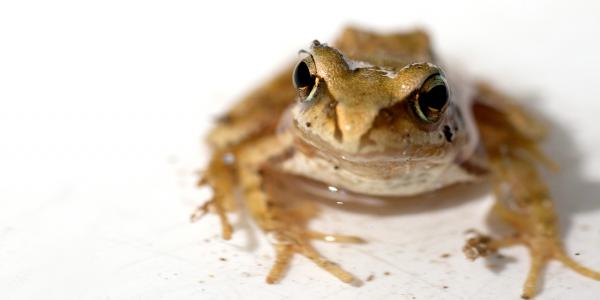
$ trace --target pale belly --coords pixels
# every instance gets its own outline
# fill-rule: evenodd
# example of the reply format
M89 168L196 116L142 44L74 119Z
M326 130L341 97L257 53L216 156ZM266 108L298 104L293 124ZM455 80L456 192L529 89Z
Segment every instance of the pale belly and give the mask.
M373 176L362 176L350 171L319 157L309 157L298 151L288 159L281 163L280 168L283 172L309 178L323 183L333 190L341 189L361 194L379 196L412 196L436 190L446 186L462 182L470 182L479 178L471 174L456 164L433 164L427 168L417 168L411 169L408 164L405 170L390 178L380 178Z

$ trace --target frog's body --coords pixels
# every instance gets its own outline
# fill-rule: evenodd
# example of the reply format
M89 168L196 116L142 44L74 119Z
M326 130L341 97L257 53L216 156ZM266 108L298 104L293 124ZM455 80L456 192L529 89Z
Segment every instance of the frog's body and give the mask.
M265 189L263 171L268 168L322 182L336 189L344 189L358 194L399 197L426 193L453 184L491 177L498 200L493 210L515 228L517 235L497 241L481 235L469 240L464 250L469 258L484 256L502 247L515 244L524 244L531 250L532 260L531 270L524 287L523 298L534 295L538 275L543 265L550 259L556 259L582 274L600 280L600 274L581 266L565 255L558 235L555 213L546 187L537 174L536 167L540 162L551 164L537 148L544 133L543 127L504 96L485 85L471 85L451 81L436 64L427 35L421 31L383 35L347 28L333 48L315 41L295 68L286 70L233 107L220 121L208 138L214 153L202 182L213 186L214 198L192 215L193 220L212 206L221 217L224 238L229 238L231 231L225 212L234 209L233 189L239 185L246 205L262 230L274 235L281 242L275 244L277 259L266 281L278 281L293 252L303 254L342 280L350 283L354 278L338 266L322 258L310 245L310 240L315 238L346 242L360 242L356 237L323 234L308 230L304 224L313 214L303 213L270 195Z

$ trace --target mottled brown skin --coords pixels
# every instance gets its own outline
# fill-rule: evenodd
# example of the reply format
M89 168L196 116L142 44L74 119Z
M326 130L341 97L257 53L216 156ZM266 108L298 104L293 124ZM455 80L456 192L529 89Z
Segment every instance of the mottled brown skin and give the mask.
M501 248L518 244L526 246L530 250L531 266L521 296L528 299L535 295L540 274L547 262L554 259L584 276L600 280L600 274L581 265L566 255L559 237L556 213L548 189L538 174L538 165L554 166L537 147L545 134L544 128L510 99L487 85L481 84L469 87L456 84L447 104L443 108L431 110L436 119L423 118L420 103L424 88L433 76L445 76L434 58L427 34L421 31L387 34L378 34L347 27L333 47L314 42L301 60L310 72L311 86L292 84L292 68L287 69L237 103L219 122L207 139L214 152L200 184L212 186L215 196L192 215L193 221L212 208L221 218L224 239L229 239L233 230L225 213L235 209L234 190L240 189L245 205L258 225L275 240L276 260L266 281L272 283L280 279L292 255L297 253L305 256L341 280L350 283L357 279L336 264L320 256L310 243L314 239L337 242L363 242L360 238L322 233L307 229L306 224L316 214L312 206L291 205L266 189L265 170L273 168L367 195L404 196L424 193L459 182L473 180L486 174L493 184L497 200L492 212L514 228L514 235L496 239L480 234L468 240L463 250L468 258L473 259L493 253Z

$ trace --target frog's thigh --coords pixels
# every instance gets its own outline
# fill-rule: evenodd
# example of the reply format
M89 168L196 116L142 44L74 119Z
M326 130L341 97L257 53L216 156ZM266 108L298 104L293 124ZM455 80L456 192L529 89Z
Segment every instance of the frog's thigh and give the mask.
M480 97L484 100L474 106L474 114L480 130L482 141L488 156L492 182L497 200L492 211L516 230L515 235L496 240L480 235L467 241L464 249L467 256L474 259L494 252L500 248L520 244L527 246L531 256L530 270L524 285L523 298L530 298L535 294L538 279L543 268L549 260L555 259L562 262L568 267L585 276L600 280L600 274L581 265L566 255L558 231L558 222L552 200L547 187L537 171L539 164L549 164L549 162L541 153L538 146L544 128L536 129L525 124L540 124L503 95L486 86L481 90Z
M300 213L291 208L281 199L273 198L265 189L265 179L261 171L261 166L271 158L282 154L287 149L274 137L267 137L245 147L237 154L240 161L238 175L245 203L252 216L264 232L268 234L273 241L276 252L276 260L266 280L269 283L274 283L281 278L294 253L301 254L344 282L350 283L355 280L353 276L334 263L322 257L310 244L311 239L322 239L339 242L360 242L361 240L353 237L332 235L311 231L306 228L307 221L313 214Z

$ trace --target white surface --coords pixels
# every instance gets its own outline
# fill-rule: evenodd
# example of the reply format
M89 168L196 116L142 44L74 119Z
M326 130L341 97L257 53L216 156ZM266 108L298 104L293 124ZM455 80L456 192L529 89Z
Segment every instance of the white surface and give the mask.
M529 260L523 247L506 250L515 260L496 273L485 268L485 261L470 263L459 254L466 228L484 228L484 218L492 200L482 189L462 194L398 208L387 214L359 213L329 208L313 226L323 229L363 235L370 243L354 247L317 243L318 249L364 280L373 273L374 279L357 288L339 282L301 257L295 258L291 269L281 284L269 286L263 283L273 254L265 238L240 226L230 243L218 239L218 223L213 215L192 226L187 221L190 210L209 195L193 188L193 172L205 162L207 152L200 143L214 116L250 87L293 58L297 50L316 38L328 42L348 21L381 29L406 28L419 24L431 31L439 53L451 64L492 82L522 98L552 121L554 132L546 149L563 165L563 173L548 175L560 210L567 248L589 266L600 269L600 205L598 201L600 173L600 127L597 123L600 106L597 71L600 66L600 6L589 1L563 1L557 4L516 1L459 3L419 1L391 5L376 1L336 4L302 1L291 4L226 3L190 1L2 1L0 11L0 299L334 299L339 298L386 299L518 299ZM593 299L600 294L600 283L580 276L553 262L546 272L541 299Z

